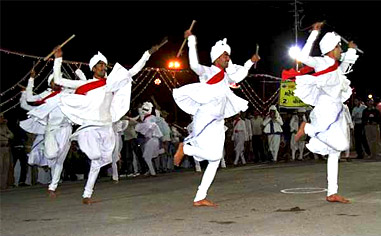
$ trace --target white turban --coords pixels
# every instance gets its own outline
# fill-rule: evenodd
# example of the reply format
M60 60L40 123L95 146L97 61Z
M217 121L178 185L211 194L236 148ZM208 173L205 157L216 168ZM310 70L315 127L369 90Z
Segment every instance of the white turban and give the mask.
M104 62L104 64L105 62L107 66L108 63L106 57L98 51L98 54L94 55L90 60L89 65L91 71L93 67L100 61Z
M227 39L225 38L222 40L217 41L215 45L212 48L210 54L212 63L226 51L230 56L231 50L230 45L226 44Z
M320 49L320 50L322 53L324 55L334 49L341 40L341 37L333 32L329 32L327 33L326 33L319 43Z
M142 106L142 112L144 115L147 114L151 114L152 112L153 104L150 102L144 102Z

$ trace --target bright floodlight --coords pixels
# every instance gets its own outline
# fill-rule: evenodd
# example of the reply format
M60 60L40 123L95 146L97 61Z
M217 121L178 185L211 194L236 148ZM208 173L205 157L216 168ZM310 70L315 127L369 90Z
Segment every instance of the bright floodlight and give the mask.
M179 69L181 65L179 61L170 61L168 64L168 68L173 69Z
M369 94L368 97L370 99L374 98L373 97L372 94Z
M298 46L294 46L290 48L289 51L289 56L294 59L295 59L297 58L301 51L301 50Z

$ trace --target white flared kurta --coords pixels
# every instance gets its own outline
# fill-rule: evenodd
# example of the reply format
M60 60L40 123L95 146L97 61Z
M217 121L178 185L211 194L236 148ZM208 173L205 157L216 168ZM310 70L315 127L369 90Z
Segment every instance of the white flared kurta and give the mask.
M357 58L355 50L350 48L347 53L343 53L340 66L335 70L318 76L304 75L296 77L296 86L295 95L301 99L305 103L315 106L310 115L311 122L306 125L305 131L311 138L309 142L306 146L311 151L323 155L343 151L349 147L349 142L347 132L347 122L345 118L343 104L351 95L352 91L350 86L350 81L346 78L345 73L350 63L354 63ZM316 72L320 72L334 65L335 60L327 56L321 57L310 57L309 52L311 51L312 45L318 35L318 31L312 31L303 50L299 60L306 65L314 68Z
M213 65L209 67L198 64L196 48L196 39L193 35L188 37L189 55L190 68L199 76L200 82L187 85L181 87L173 90L173 96L176 103L183 111L193 116L193 125L192 134L185 139L184 153L193 157L198 161L208 160L213 161L220 160L223 155L223 150L225 137L224 124L224 119L233 116L241 111L245 111L248 107L248 102L237 96L230 90L229 85L232 82L238 83L246 77L250 68L254 63L249 59L244 66L235 65L230 61L225 73L223 80L215 84L207 84L206 82L222 70Z

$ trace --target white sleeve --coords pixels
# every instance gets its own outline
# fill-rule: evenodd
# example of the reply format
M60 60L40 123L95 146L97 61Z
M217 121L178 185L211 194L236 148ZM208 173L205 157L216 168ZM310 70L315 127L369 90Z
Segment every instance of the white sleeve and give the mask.
M190 68L199 76L203 74L207 71L205 66L199 64L199 62L196 47L196 37L193 35L192 35L188 37L188 41L189 53L188 51L189 56L189 60Z
M85 75L81 69L76 69L75 73L80 80L86 81L87 79Z
M351 68L354 63L355 63L359 56L357 55L356 54L356 50L353 48L348 48L347 52L346 53L342 53L341 56L340 61L342 61L341 65L340 63L340 68L342 72L347 73L351 72Z
M31 77L28 81L28 84L26 88L26 101L29 102L34 102L40 100L49 94L49 92L45 91L39 94L35 95L33 95L34 82L34 78Z
M149 51L147 49L139 61L129 70L128 71L131 77L135 76L135 75L141 71L150 57Z
M306 43L303 48L301 52L297 57L297 60L308 66L313 67L315 68L318 63L316 60L316 58L309 56L312 49L313 44L317 37L319 33L319 31L315 30L313 30L308 38Z
M27 99L26 95L27 97L26 91L23 91L21 94L20 100L20 104L21 108L23 108L25 110L29 111L33 109L33 108L35 108L27 103Z
M244 79L245 79L247 75L249 70L252 66L254 64L250 59L245 62L244 66L237 65L232 63L232 62L230 59L228 67L226 68L226 72L228 75L228 77L236 83L238 83Z
M86 80L74 80L62 78L61 72L62 58L61 56L60 58L56 58L54 61L53 71L54 75L54 83L63 87L75 89L89 82Z

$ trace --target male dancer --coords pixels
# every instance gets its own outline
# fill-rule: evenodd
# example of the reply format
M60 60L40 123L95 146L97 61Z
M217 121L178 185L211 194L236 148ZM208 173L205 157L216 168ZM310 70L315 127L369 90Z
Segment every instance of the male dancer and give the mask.
M174 157L174 164L178 166L185 155L193 156L198 161L208 160L208 165L205 171L192 206L218 206L206 198L208 190L214 178L221 159L223 156L223 151L225 136L224 119L233 116L241 111L245 111L248 108L246 100L238 97L230 90L229 85L230 82L238 83L246 77L251 66L261 58L257 55L253 55L251 59L246 62L244 66L234 65L230 59L230 46L226 44L226 39L218 41L212 48L210 55L213 63L211 67L204 66L199 64L196 49L196 37L192 34L190 30L186 30L184 36L188 39L189 53L189 60L191 69L199 76L200 82L183 86L183 87L173 90L173 96L178 106L184 111L193 116L193 127L192 134L185 139L183 143L179 143L178 149Z
M80 126L72 136L78 140L79 147L88 157L91 161L90 169L82 200L83 204L89 205L95 202L91 198L94 186L101 167L106 165L112 162L112 154L115 144L115 136L112 127L112 123L118 121L122 116L126 114L130 107L131 86L132 78L135 75L143 68L150 55L158 50L159 46L156 45L145 52L140 60L129 70L118 64L117 62L108 76L106 72L107 66L107 59L99 52L90 59L89 66L94 75L94 77L86 82L67 80L54 81L58 84L64 85L68 87L76 88L75 94L70 94L62 97L60 101L60 107L63 113L72 121ZM62 57L55 58L55 66L59 66L62 62Z
M323 24L322 22L318 22L313 25L313 29L298 59L300 61L306 65L312 67L316 73L311 75L296 76L296 86L295 95L299 97L304 103L314 106L314 108L310 115L311 123L303 122L295 136L296 142L305 134L309 135L311 138L306 147L314 153L324 155L328 154L327 169L328 188L326 200L330 202L334 202L349 203L349 200L337 194L338 190L338 163L341 151L345 151L349 146L349 142L347 132L347 122L345 118L343 104L351 95L352 91L349 85L350 81L345 76L350 65L354 63L358 57L355 50L356 46L353 42L349 43L347 52L343 54L340 45L341 38L333 32L326 33L319 43L321 53L325 56L321 57L313 57L309 56L313 43L316 39ZM340 65L338 61L342 61Z

